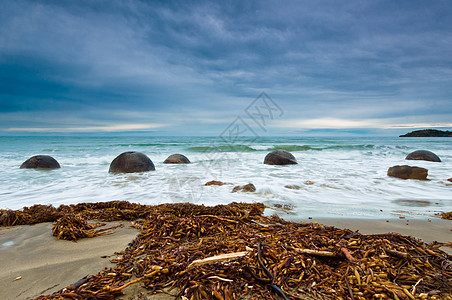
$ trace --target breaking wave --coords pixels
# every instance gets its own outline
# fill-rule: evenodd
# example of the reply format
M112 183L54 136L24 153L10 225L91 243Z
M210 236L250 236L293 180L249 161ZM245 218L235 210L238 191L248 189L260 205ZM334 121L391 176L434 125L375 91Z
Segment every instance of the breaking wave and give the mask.
M250 152L257 151L257 150L249 146L245 145L222 145L220 146L201 146L191 147L187 148L187 150L195 152Z

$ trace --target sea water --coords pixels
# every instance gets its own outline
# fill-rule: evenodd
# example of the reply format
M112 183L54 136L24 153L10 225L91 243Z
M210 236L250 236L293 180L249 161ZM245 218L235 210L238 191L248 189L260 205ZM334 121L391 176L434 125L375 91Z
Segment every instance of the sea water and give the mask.
M440 211L452 211L452 183L446 180L452 177L452 138L348 137L264 137L254 140L237 140L232 144L217 137L0 137L0 209L18 209L36 204L50 204L54 206L87 202L122 200L144 204L154 204L188 202L207 205L225 204L233 202L262 202L270 207L269 213L289 214L296 219L305 219L309 217L386 218L405 216L416 218L429 218ZM155 165L156 171L116 175L108 173L110 163L119 154L128 151L139 151L149 156ZM405 164L427 168L429 181L396 179L387 176L387 169L392 166ZM39 154L50 155L60 162L61 169L49 171L18 168L27 158ZM299 165L277 166L262 164L267 153L276 149L289 150L296 158ZM411 161L405 160L406 155L417 149L430 150L439 156L443 162ZM177 152L186 155L193 163L186 165L174 165L162 164L166 157ZM255 193L232 192L233 186L253 183L257 189ZM203 185L210 180L219 180L233 185L209 186ZM297 187L289 190L288 185Z

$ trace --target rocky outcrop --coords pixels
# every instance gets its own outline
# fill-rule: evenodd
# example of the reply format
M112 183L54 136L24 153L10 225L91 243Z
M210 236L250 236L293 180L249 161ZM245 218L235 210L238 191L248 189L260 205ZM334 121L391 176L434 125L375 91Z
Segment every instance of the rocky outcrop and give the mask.
M172 154L174 155L170 155L163 163L168 164L187 164L191 163L189 159L185 156L181 154Z
M243 186L235 186L232 191L233 192L243 191L244 192L255 192L256 190L255 186L251 183L248 184Z
M408 133L404 135L400 135L400 137L452 137L452 132L450 131L444 131L433 129L426 129L424 130L419 130Z
M297 160L296 159L290 152L283 150L276 150L267 154L264 160L264 164L273 165L284 165L297 164Z
M44 169L56 169L60 168L60 165L57 160L56 161L53 157L46 155L37 155L30 158L23 163L20 167L21 169L23 168Z
M124 152L118 156L111 162L109 170L110 173L118 174L119 173L130 173L139 172L154 171L155 167L151 159L144 154L139 152Z
M440 158L434 153L430 151L424 150L417 150L407 155L405 159L408 160L422 160L434 162L441 162Z
M427 180L428 170L424 168L408 166L409 165L398 165L389 168L387 174L388 176L395 177L403 179L410 179Z

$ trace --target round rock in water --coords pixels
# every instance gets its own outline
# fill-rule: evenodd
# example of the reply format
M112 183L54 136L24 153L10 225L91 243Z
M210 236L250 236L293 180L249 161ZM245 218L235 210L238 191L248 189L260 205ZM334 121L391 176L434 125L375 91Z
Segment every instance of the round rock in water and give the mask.
M440 158L434 153L430 151L424 150L417 150L407 155L405 159L408 160L422 160L434 162L441 162Z
M30 158L23 163L20 167L21 168L25 168L44 169L55 169L60 168L60 164L53 157L46 155L37 155Z
M410 179L427 180L428 170L424 168L408 166L409 165L398 165L389 168L387 174L388 176L395 177L403 179Z
M251 183L248 184L243 186L235 186L232 191L233 192L243 191L244 192L255 192L256 190L255 186Z
M267 154L264 160L264 164L273 165L284 165L297 164L296 158L289 152L284 150L276 150Z
M149 157L142 153L138 152L124 152L118 156L111 162L109 170L110 173L132 173L139 172L154 171L155 167L153 163Z
M170 155L163 163L168 164L188 164L190 163L189 159L185 156L181 154L172 154L174 155Z

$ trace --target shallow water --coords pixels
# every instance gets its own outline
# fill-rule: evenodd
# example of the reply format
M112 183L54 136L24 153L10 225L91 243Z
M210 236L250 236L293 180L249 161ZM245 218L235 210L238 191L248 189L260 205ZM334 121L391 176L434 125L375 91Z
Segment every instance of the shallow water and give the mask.
M391 218L402 215L414 218L428 218L436 212L452 210L452 183L445 180L452 177L452 138L333 138L274 138L270 137L260 138L251 143L243 140L230 145L219 138L207 137L0 137L0 162L3 167L0 176L0 208L17 209L39 203L55 205L88 202L123 200L145 204L188 202L207 205L224 204L236 201L263 202L281 214L289 213L293 217L305 218L309 216L317 217ZM155 172L113 175L108 173L109 164L116 156L125 151L139 151L149 156L157 167ZM403 180L385 176L389 166L402 164L428 168L430 181ZM38 154L48 154L58 160L62 168L50 171L19 169L20 164L30 157ZM263 159L268 152L277 149L290 150L298 161L299 165L283 166L263 165ZM419 149L426 149L434 152L442 159L441 163L404 160L406 154ZM239 185L253 183L257 189L256 193L231 193L232 186L203 186L209 180L218 180ZM176 153L184 154L193 162L189 165L166 165L162 163L167 156ZM284 185L297 185L300 189L287 189Z

